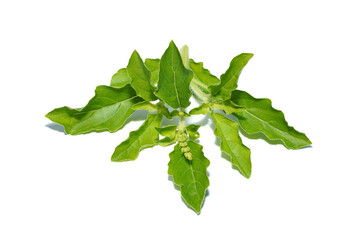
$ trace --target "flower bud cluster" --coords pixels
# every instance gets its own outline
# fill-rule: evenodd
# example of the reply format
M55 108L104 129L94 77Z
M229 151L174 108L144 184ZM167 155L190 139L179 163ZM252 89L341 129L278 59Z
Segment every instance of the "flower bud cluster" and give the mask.
M191 150L187 143L187 133L184 133L186 132L180 130L178 133L178 139L180 148L181 146L181 151L188 160L192 160L192 155L190 151Z

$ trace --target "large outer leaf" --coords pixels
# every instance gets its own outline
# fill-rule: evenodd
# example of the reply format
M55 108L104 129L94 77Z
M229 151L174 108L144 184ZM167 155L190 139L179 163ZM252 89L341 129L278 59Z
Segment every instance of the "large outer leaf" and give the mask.
M237 88L237 84L239 76L242 70L251 58L252 58L253 54L247 53L243 53L233 58L228 69L225 73L221 75L220 79L221 81L219 85L210 86L209 88L212 95L214 99L219 100L226 100L230 98L231 96L231 92L235 90Z
M123 68L118 71L118 72L113 75L111 81L110 86L122 88L123 87L131 82L131 80L130 76L129 76L126 68Z
M148 114L145 122L141 125L139 129L130 133L128 138L123 142L117 146L112 156L111 160L117 162L128 161L135 160L138 156L141 150L151 147L155 146L159 138L159 134L156 130L157 127L160 127L163 115L159 113L155 114Z
M242 128L249 134L253 134L261 132L265 134L270 140L281 140L286 147L290 149L298 149L305 146L311 145L311 141L307 138L305 134L300 132L289 126L282 112L273 108L270 100L265 98L261 99L256 99L246 92L237 90L232 93L231 100L237 105L245 108L244 110L233 114L238 120Z
M243 144L239 135L239 127L238 123L228 118L221 114L217 113L211 113L210 115L213 120L215 124L215 129L214 131L215 135L221 139L221 151L225 152L231 156L231 161L234 166L239 170L239 172L247 178L250 178L251 172L250 149Z
M137 94L137 95L141 97L147 101L153 101L157 99L155 95L153 93L154 87L150 84L151 75L150 71L147 69L143 62L143 61L137 51L134 51L129 60L128 66L127 67L127 71L132 80L131 85L135 90Z
M169 165L168 174L173 176L174 182L177 186L178 184L181 188L181 194L186 203L198 213L200 213L202 203L204 199L206 190L209 185L209 182L206 170L210 163L208 159L204 155L202 151L202 146L192 141L188 141L188 146L190 147L193 160L190 161L186 159L181 151L181 147L177 144L174 149L174 151L170 153L170 160Z
M158 83L159 79L160 61L160 59L151 59L147 58L146 60L145 58L145 63L146 67L150 70L151 74L151 79L154 85Z
M193 76L192 72L184 67L180 54L176 46L172 40L169 46L163 55L160 62L160 69L159 76L158 89L156 95L163 100L170 106L175 109L180 108L185 108L189 106L190 102L189 100L192 94L189 87L190 86L190 82Z
M98 86L95 91L95 95L83 109L74 109L67 107L57 108L47 114L46 117L55 122L64 126L66 133L73 135L94 132L109 131L114 132L120 129L126 120L134 111L131 107L135 104L144 100L141 98L136 96L136 92L132 89L130 85L126 85L125 87L119 88L104 86Z
M194 75L194 77L192 81L195 84L201 87L207 89L205 90L209 91L209 86L220 84L220 80L215 76L210 73L209 70L205 69L202 62L197 63L192 59L189 60L190 65L190 69L193 71Z

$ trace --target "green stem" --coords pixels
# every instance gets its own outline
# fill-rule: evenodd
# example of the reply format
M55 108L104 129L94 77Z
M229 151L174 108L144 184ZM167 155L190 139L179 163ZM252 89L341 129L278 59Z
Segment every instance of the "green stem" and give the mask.
M180 131L184 131L185 129L185 125L186 127L185 122L185 117L184 116L180 116L180 123L178 127L179 132Z
M200 89L198 85L202 85L202 83L194 78L193 78L190 83L191 90L199 97L202 102L208 103L210 100L210 95L205 93ZM185 68L190 69L189 58L189 52L188 47L189 46L185 45L180 49L180 54Z
M189 60L188 47L189 46L185 45L180 49L180 53L184 66L186 66L184 67L188 69L190 68L189 64Z

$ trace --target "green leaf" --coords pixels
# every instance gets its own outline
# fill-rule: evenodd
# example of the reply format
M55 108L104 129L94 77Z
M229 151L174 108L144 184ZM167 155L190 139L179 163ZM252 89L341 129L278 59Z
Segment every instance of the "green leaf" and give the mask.
M192 59L189 60L190 65L190 69L192 70L194 74L194 78L192 79L192 83L194 83L201 87L206 89L209 93L209 87L213 85L217 85L220 84L220 80L215 76L210 73L208 69L203 68L203 63L201 62L197 63Z
M163 114L165 117L171 120L173 117L170 112L168 108L165 106L164 105L162 101L160 101L160 102L156 104L157 110L158 108L159 113Z
M123 68L118 71L118 72L113 75L111 81L110 86L122 88L123 87L131 82L131 80L130 76L129 76L126 68Z
M204 103L203 103L198 107L194 108L191 110L190 110L189 114L192 115L196 115L201 114L205 115L209 113L210 112L210 108L208 104Z
M200 125L191 124L187 126L186 125L186 129L189 135L190 140L195 140L200 137L200 135L198 131L198 130L200 127Z
M221 81L219 85L210 86L209 88L212 95L214 99L219 100L226 100L230 98L231 96L231 92L235 90L237 88L237 84L239 76L242 70L251 58L252 58L253 54L247 53L243 53L233 58L228 69L225 73L221 75L220 79Z
M139 129L130 133L128 138L123 142L117 146L112 156L111 161L118 162L128 161L135 160L138 156L141 150L151 147L155 146L159 138L159 134L156 130L156 127L160 127L163 116L158 113L156 114L148 114L145 122L141 125Z
M228 118L221 114L217 113L211 113L210 115L213 120L215 125L215 129L214 131L215 135L221 139L221 150L226 153L230 155L232 164L236 167L239 172L247 178L250 178L251 172L250 149L243 144L239 135L239 127L238 123Z
M135 110L145 110L149 112L153 112L158 110L157 106L149 102L143 101L144 102L140 102L132 106L132 109Z
M64 126L66 133L73 135L95 132L107 131L114 132L122 128L126 120L134 111L132 108L133 105L144 100L136 95L136 93L129 84L124 87L120 88L105 86L98 86L95 91L95 95L83 109L74 109L67 107L57 108L47 114L46 117L55 122Z
M244 110L233 114L238 120L242 129L249 134L255 134L261 132L265 134L269 140L281 140L285 147L292 149L298 149L312 144L305 134L300 132L289 126L282 112L273 108L270 100L265 98L257 99L244 91L235 90L232 95L231 100L237 105L245 108Z
M159 76L158 89L156 95L163 100L170 106L175 109L180 108L185 108L189 106L190 102L189 100L192 94L189 87L190 86L190 82L193 76L192 72L184 67L180 54L176 46L172 40L169 46L163 55L160 62L160 69Z
M168 137L166 137L162 139L157 142L157 144L163 147L165 147L173 144L177 142L177 138L174 138L172 139Z
M191 161L185 158L181 151L181 147L177 144L174 149L174 151L170 153L170 160L169 165L168 174L173 176L174 183L180 187L181 194L183 198L190 207L198 213L200 213L202 204L205 197L205 191L209 185L209 181L206 170L210 163L208 159L204 155L202 151L202 146L190 140L188 143L193 160Z
M156 129L161 136L168 137L172 139L173 138L175 138L176 134L177 126L175 125L168 125L168 126L160 128L161 127L157 127Z
M154 85L156 85L158 83L159 79L160 61L160 59L151 59L147 58L146 60L145 58L145 63L146 67L150 70L151 74L151 79Z
M222 110L227 114L231 114L235 112L239 112L245 109L243 108L245 107L240 107L235 104L231 101L230 100L226 100L224 101L211 103L210 105L212 109L218 110Z
M134 89L136 91L137 95L141 97L147 101L153 101L157 99L155 95L153 93L154 87L150 84L151 75L150 71L147 69L143 62L143 61L137 51L135 50L131 56L127 67L127 71L132 80L131 85Z
M160 135L166 137L158 141L158 144L162 146L167 146L172 144L176 142L177 140L176 134L177 132L177 126L175 125L168 125L168 126L161 128L156 128Z

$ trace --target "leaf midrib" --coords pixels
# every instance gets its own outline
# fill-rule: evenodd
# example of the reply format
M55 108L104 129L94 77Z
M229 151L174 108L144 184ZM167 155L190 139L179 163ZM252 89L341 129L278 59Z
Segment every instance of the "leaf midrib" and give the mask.
M236 76L231 72L230 71L231 77L231 78L224 82L224 83L223 85L223 81L220 76L220 81L221 79L219 86L218 84L219 88L215 93L212 94L216 95L220 92L222 88L226 88L225 87L228 83L229 82L235 78L238 76ZM226 74L227 73L223 74L226 75Z
M284 131L280 129L275 126L274 127L271 123L264 120L258 117L252 113L247 110L250 108L246 109L245 108L245 112L246 112L253 117L257 119L261 122L264 123L269 126L273 129L277 131L278 132L285 133L285 134L288 132L284 132ZM291 136L294 136L290 134L288 134Z
M221 124L220 124L218 119L217 119L216 115L213 115L217 122L217 124L216 128L217 128L221 131L222 135L222 137L223 135L225 139L225 135L223 129L221 128ZM226 143L226 144L230 150L233 154L233 152L231 150L232 149L228 146L230 145ZM223 138L220 137L222 142L224 142Z
M82 114L84 113L88 113L101 110L102 109L103 109L114 106L115 105L124 103L133 99L137 97L138 96L134 96L132 97L127 99L123 101L117 102L113 102L115 103L105 106L104 106L100 108L86 111L81 111L77 113L74 114L76 115ZM105 98L107 97L102 97Z
M176 96L178 103L179 106L177 107L181 108L181 103L179 98L178 89L177 91L176 77L176 73L174 69L174 62L175 50L173 47L171 55L171 69L173 72L174 83L174 87L176 95Z
M136 140L131 143L133 144L139 141L140 139L141 141L141 136L146 132L147 132L152 125L155 120L156 120L159 115L159 113L157 113L155 117L150 121L148 127L142 132L140 134L136 139ZM151 146L151 144L144 144L146 145L142 145L140 148L141 151L144 147ZM128 152L130 148L128 148L124 151Z

